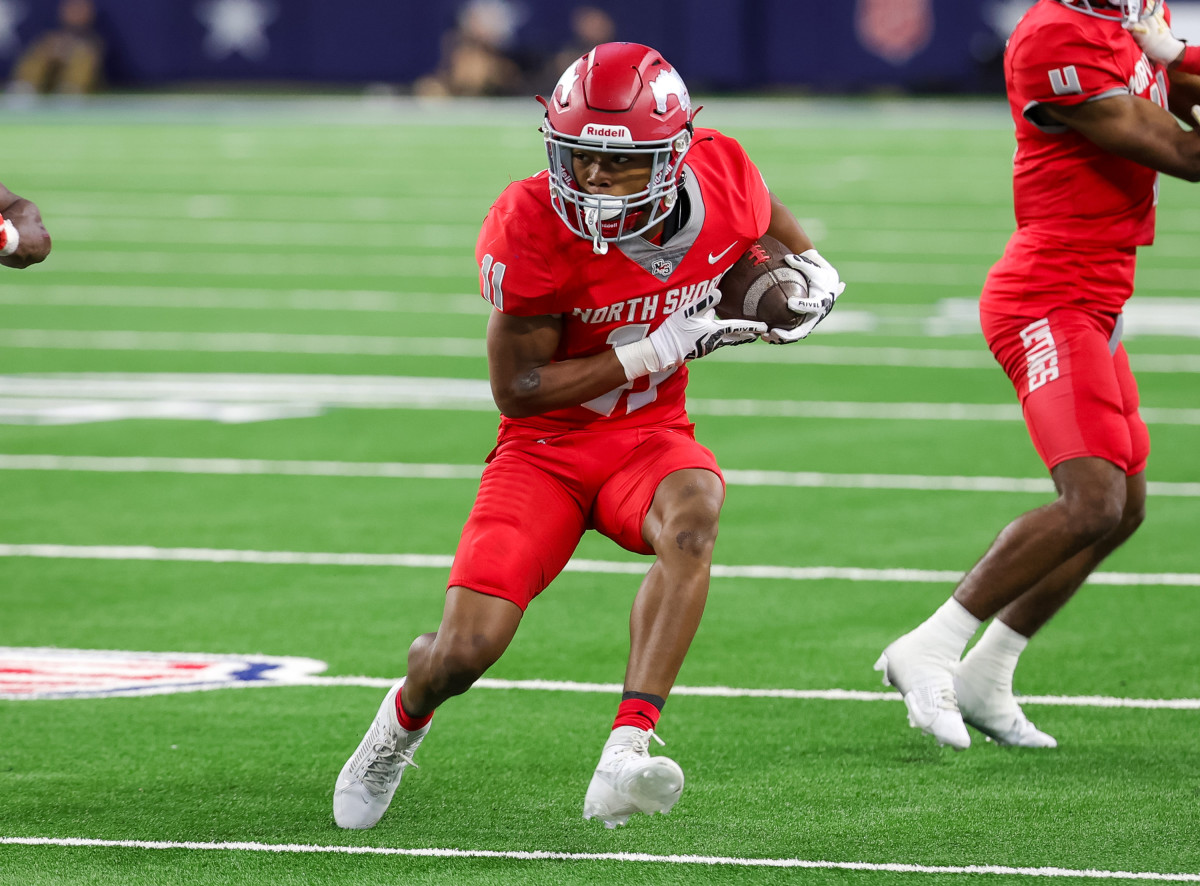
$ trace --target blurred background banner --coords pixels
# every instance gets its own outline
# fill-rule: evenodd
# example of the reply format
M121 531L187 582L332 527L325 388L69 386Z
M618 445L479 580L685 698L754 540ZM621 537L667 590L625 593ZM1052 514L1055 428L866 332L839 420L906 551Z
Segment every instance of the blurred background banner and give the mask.
M476 89L477 94L526 93L553 85L564 51L577 50L595 37L648 43L659 49L682 71L693 90L805 89L840 92L885 89L925 92L991 91L997 84L998 61L1007 32L1030 3L1026 0L848 0L836 4L787 0L612 0L591 9L609 21L610 33L579 22L580 7L554 0L476 0L472 2L369 0L233 0L94 0L95 26L105 45L104 73L108 86L127 89L178 87L184 83L294 81L301 85L382 83L407 91L421 78L446 67L449 55L480 46L503 54L516 69ZM55 25L60 10L54 0L0 0L0 67L11 69L24 49Z

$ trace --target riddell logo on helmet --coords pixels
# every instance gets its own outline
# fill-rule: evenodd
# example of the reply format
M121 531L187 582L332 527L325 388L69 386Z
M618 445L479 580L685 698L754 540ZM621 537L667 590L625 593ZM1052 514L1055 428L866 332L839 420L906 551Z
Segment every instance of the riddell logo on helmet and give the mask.
M622 126L617 126L590 124L585 124L580 135L583 137L614 139L619 139L629 141L633 140L629 128Z

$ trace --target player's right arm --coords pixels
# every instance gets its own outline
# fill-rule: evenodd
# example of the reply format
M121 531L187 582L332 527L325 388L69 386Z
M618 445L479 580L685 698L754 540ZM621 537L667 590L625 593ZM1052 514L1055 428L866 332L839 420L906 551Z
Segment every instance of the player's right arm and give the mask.
M1200 181L1200 134L1182 129L1172 114L1151 101L1135 96L1124 94L1071 105L1046 103L1041 104L1041 112L1082 135L1104 150L1161 172L1193 182Z
M556 315L516 316L492 310L487 331L487 349L490 380L494 399L502 414L510 418L526 417L579 405L627 383L626 372L613 349L585 357L553 362L562 334L562 318Z
M494 399L502 414L511 418L527 417L582 404L622 387L629 381L702 357L723 346L748 343L767 330L765 324L751 321L717 319L714 308L721 294L713 289L676 309L645 338L588 356L554 361L562 337L562 319L559 315L513 316L494 309L489 321L487 340L489 373Z
M38 207L30 201L19 196L0 184L0 224L7 222L16 232L17 248L10 254L0 257L0 265L12 268L21 269L44 260L50 251L51 245L50 237L44 226Z

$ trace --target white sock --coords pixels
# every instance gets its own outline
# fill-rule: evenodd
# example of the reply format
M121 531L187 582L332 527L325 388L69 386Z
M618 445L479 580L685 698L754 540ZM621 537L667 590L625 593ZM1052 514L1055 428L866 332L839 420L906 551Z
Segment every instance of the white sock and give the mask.
M1028 643L1028 639L995 618L984 632L979 641L965 657L962 668L969 670L972 682L985 680L1001 690L1011 694L1014 674L1020 656Z
M960 659L967 644L983 622L973 616L952 596L938 610L913 632L920 632L923 642L931 652L956 662Z

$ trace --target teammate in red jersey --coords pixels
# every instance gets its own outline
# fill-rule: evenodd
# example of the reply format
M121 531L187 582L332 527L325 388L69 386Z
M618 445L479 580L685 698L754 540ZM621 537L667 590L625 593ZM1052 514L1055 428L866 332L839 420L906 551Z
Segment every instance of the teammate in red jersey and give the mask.
M563 570L586 529L596 529L628 550L656 557L633 602L625 690L584 802L584 814L614 828L636 813L668 812L681 794L684 774L672 759L647 753L656 724L701 618L725 489L714 455L696 441L685 409L686 361L759 336L778 343L802 339L829 311L844 287L790 212L774 197L738 143L714 130L694 128L690 98L680 75L654 50L634 43L601 44L569 66L543 105L549 170L510 185L492 205L477 242L482 294L492 306L487 338L490 381L502 415L498 444L491 454L452 566L443 618L437 632L416 637L409 650L407 677L388 692L368 733L339 776L334 795L335 820L344 828L371 828L383 814L438 705L468 689L506 650L530 602ZM793 332L714 317L720 277L765 232L796 251L791 260L809 280L808 298L791 306L807 318Z
M44 260L50 252L51 242L37 206L32 202L19 196L0 184L0 265L12 268L21 269Z
M980 312L985 339L1016 389L1032 440L1053 478L1059 497L1011 522L957 587L951 598L926 621L888 646L875 666L904 696L911 724L958 750L970 746L967 723L1000 744L1045 748L1058 743L1029 722L1012 694L1015 665L1029 638L1063 606L1097 565L1136 531L1144 516L1149 433L1138 412L1138 391L1121 338L1121 311L1132 292L1136 248L1153 242L1158 173L1200 181L1200 133L1181 128L1172 113L1187 121L1200 97L1200 80L1144 52L1138 41L1161 40L1170 14L1155 0L1039 0L1015 28L1005 54L1006 87L1016 130L1014 198L1017 227L1000 261L991 269L981 296ZM995 618L965 658L962 653L984 620Z

